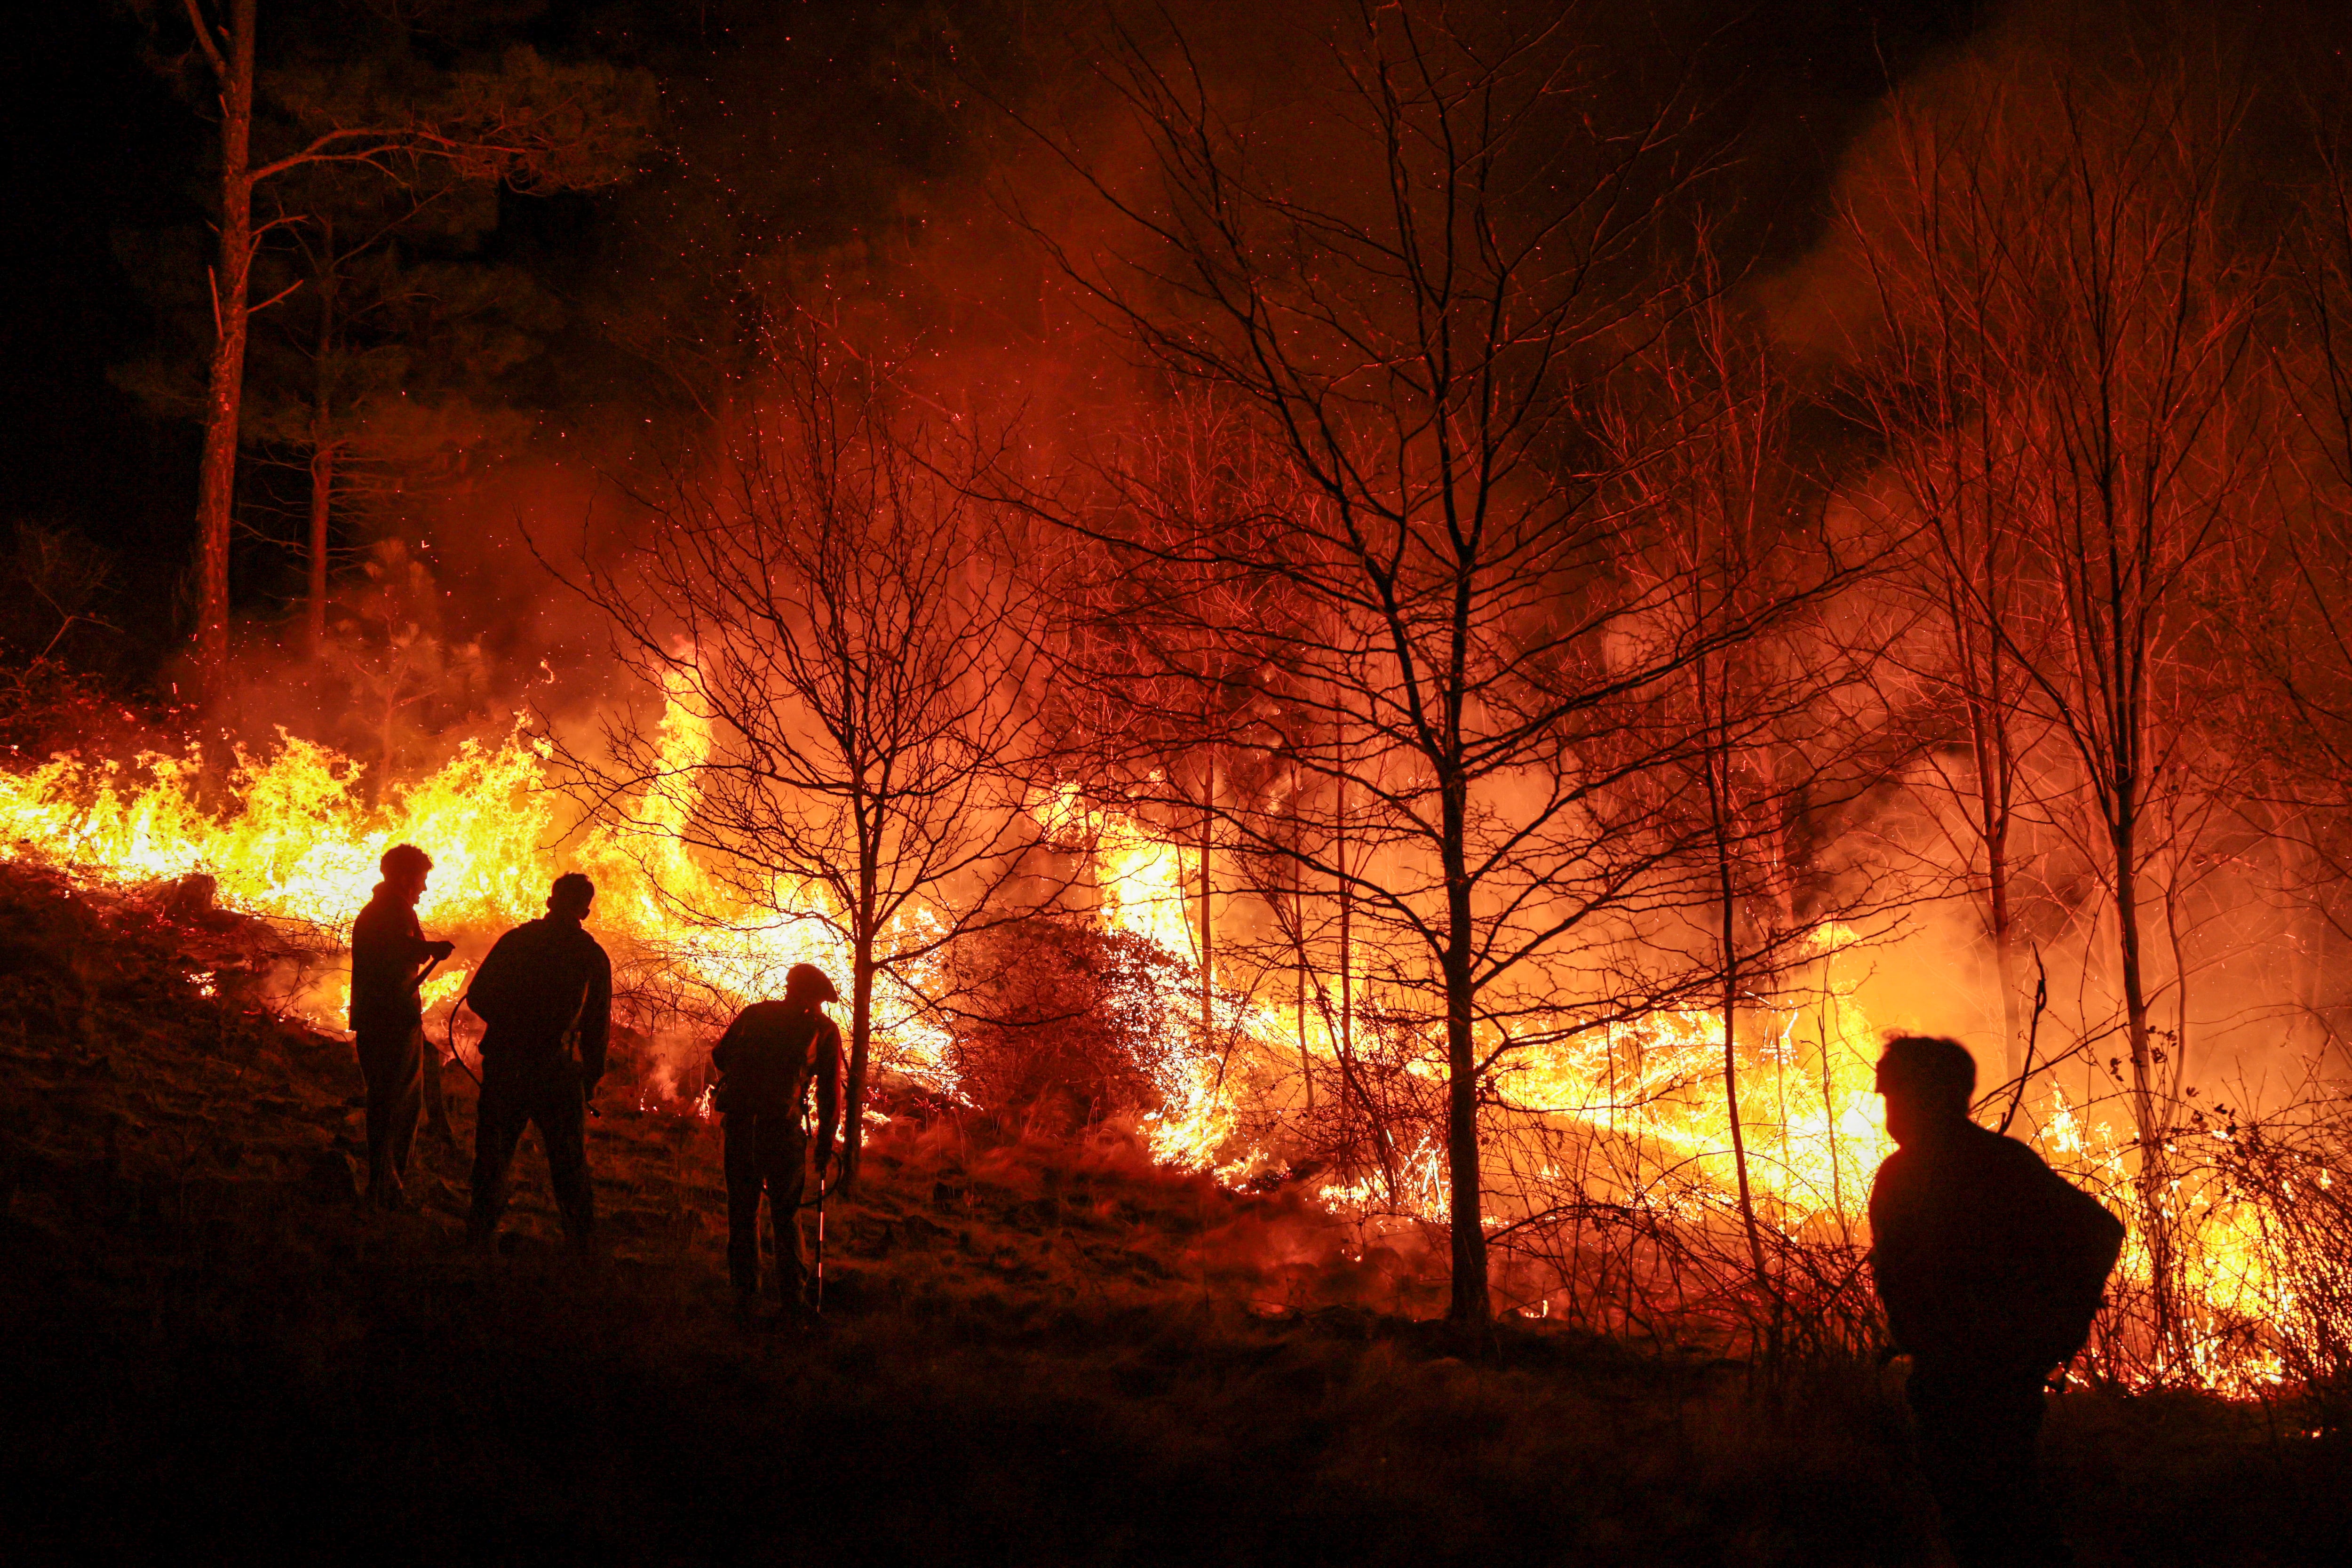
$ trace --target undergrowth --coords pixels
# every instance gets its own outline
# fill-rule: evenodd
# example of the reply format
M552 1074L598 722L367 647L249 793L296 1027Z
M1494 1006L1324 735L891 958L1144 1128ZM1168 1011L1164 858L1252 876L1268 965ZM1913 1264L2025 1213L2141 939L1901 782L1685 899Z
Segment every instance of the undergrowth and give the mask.
M465 1182L459 1148L423 1142L417 1215L377 1215L356 1205L360 1083L348 1047L257 1005L266 929L75 891L24 868L0 866L0 1460L16 1500L0 1516L7 1560L435 1558L686 1563L718 1557L927 1563L1903 1563L1929 1562L1927 1508L1906 1468L1898 1401L1876 1370L1835 1363L1769 1381L1720 1359L1644 1352L1556 1325L1509 1322L1483 1348L1406 1312L1424 1289L1409 1255L1381 1251L1294 1193L1241 1195L1153 1165L1130 1140L992 1136L941 1120L877 1129L862 1189L828 1214L828 1310L814 1324L745 1329L729 1311L716 1127L606 1094L590 1136L605 1247L586 1266L563 1255L536 1150L526 1150L508 1249L484 1258L458 1246ZM2053 1464L2092 1563L2329 1562L2347 1528L2344 1441L2297 1407L2069 1396L2053 1419Z

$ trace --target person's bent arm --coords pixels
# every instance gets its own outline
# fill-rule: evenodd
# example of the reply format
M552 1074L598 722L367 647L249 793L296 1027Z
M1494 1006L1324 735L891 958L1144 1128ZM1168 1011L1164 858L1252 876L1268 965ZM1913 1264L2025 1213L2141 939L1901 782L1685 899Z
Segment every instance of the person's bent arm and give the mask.
M397 916L400 912L388 912L381 903L370 903L354 922L352 943L354 991L369 991L396 997L402 990L413 986L424 963L434 955L435 944L426 942Z
M593 963L578 1028L583 1076L587 1085L593 1087L604 1072L609 1037L612 1000L612 978L610 960L600 945L592 944Z
M728 1072L743 1032L745 1019L749 1013L748 1007L737 1015L712 1048L710 1055L711 1063L722 1075Z
M1872 1234L1871 1263L1875 1289L1886 1319L1892 1348L1898 1353L1916 1353L1920 1348L1922 1320L1927 1314L1921 1279L1926 1260L1918 1256L1918 1225L1902 1168L1890 1159L1874 1182L1868 1207Z
M475 972L465 996L465 1003L488 1026L498 1026L509 1016L504 994L509 985L513 961L512 931L498 938Z

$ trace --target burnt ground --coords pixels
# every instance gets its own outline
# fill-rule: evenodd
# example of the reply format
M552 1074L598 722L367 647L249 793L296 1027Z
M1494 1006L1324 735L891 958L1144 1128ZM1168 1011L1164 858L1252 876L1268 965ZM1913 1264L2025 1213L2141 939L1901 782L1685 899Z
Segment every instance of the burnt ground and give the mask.
M828 1314L812 1328L742 1328L729 1310L715 1131L607 1096L591 1134L606 1252L586 1267L561 1252L535 1145L527 1142L509 1249L485 1258L458 1247L465 1167L456 1148L424 1144L420 1214L380 1216L355 1204L360 1083L348 1047L258 1010L235 968L268 934L219 916L176 921L132 900L78 897L47 876L0 864L0 1555L12 1563L188 1557L697 1563L716 1558L926 1563L1904 1563L1929 1562L1927 1508L1904 1463L1899 1404L1877 1373L1822 1368L1767 1389L1739 1365L1630 1351L1556 1327L1512 1327L1491 1353L1465 1359L1432 1326L1330 1300L1352 1288L1311 1209L1157 1171L1122 1142L981 1142L943 1124L880 1132L864 1194L834 1215ZM2059 1403L2049 1453L2088 1563L2320 1563L2352 1536L2347 1439L2299 1406L2078 1395Z

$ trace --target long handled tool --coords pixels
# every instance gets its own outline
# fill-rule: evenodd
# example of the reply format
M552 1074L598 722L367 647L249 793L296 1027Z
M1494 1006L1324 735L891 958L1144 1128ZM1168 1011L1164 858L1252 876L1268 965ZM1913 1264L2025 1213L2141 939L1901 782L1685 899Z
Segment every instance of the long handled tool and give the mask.
M819 1164L814 1173L817 1187L816 1205L816 1234L814 1310L820 1316L824 1308L826 1238L826 1201L831 1191L823 1164ZM804 1097L801 1106L802 1130L804 1148L813 1136L810 1122L811 1109Z
M469 1079L475 1082L478 1092L481 1088L481 1079L466 1063L457 1046L455 1038L455 1023L458 1011L465 1005L467 998L461 994L451 1005L445 1023L445 1038L448 1059L457 1065ZM441 961L436 958L419 977L417 984L420 990L425 979Z
M428 1133L439 1136L454 1145L457 1136L450 1121L438 1070L438 1058L420 1021L421 1049L425 1054L424 1066ZM448 955L436 955L412 983L412 994L420 995L425 984ZM451 1057L470 1078L472 1074L456 1056L452 1038Z

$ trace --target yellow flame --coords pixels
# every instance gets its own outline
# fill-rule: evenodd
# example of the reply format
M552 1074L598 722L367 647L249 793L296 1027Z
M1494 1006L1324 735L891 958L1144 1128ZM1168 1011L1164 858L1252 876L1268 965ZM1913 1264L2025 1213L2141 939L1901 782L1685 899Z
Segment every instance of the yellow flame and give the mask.
M554 874L584 869L600 887L594 928L633 956L667 966L730 1006L775 992L788 965L805 961L846 977L851 954L821 889L780 884L749 903L689 853L682 838L711 737L680 683L663 719L659 778L618 818L574 834L543 742L519 727L502 739L467 741L431 775L370 794L359 763L291 735L267 756L145 755L130 763L61 756L25 772L0 772L0 850L129 885L208 874L224 907L318 933L345 931L377 881L377 858L396 841L422 844L436 862L419 915L431 932L476 940L539 913ZM1160 1159L1234 1180L1280 1163L1276 1150L1244 1129L1267 1126L1268 1064L1336 1065L1334 975L1305 1010L1214 987L1205 1038L1197 1005L1195 851L1068 784L1030 802L1031 814L1059 841L1084 838L1096 860L1100 917L1108 928L1153 942L1173 957L1185 1016L1169 1022L1167 1059L1144 1064L1163 1101L1141 1130ZM1760 1218L1793 1237L1865 1237L1869 1182L1889 1147L1871 1079L1878 1037L1850 994L1833 993L1810 1010L1742 1016L1734 1051L1748 1172ZM1735 1185L1720 1014L1672 1012L1507 1053L1492 1077L1498 1110L1632 1152L1646 1168L1693 1172L1719 1195ZM2284 1321L2299 1303L2257 1212L2211 1184L2166 1196L2184 1242L2189 1293L2219 1321ZM2131 1194L2134 1151L2112 1126L2052 1089L2032 1139L2056 1168L2123 1209L2133 1232L2123 1268L2145 1281L2151 1261ZM948 1035L919 1004L923 972L877 984L876 1060L942 1093L957 1093ZM1444 1218L1447 1163L1439 1140L1423 1135L1393 1153L1394 1177L1347 1173L1320 1187L1322 1200L1340 1209ZM2190 1344L2193 1374L2215 1388L2250 1390L2285 1375L2275 1354L2213 1334ZM338 1026L348 989L340 980L289 1000L321 1023ZM422 992L431 1008L450 1006L469 978L463 960L434 974ZM1498 1196L1538 1205L1545 1184L1592 1179L1546 1167L1517 1176L1531 1189ZM1442 1078L1443 1056L1433 1039L1405 1071ZM902 936L928 942L940 917L917 910ZM675 1072L661 1068L646 1090L656 1099L675 1092ZM1827 927L1814 936L1825 952L1851 941L1852 932ZM1670 1197L1698 1218L1704 1201ZM707 1089L688 1109L709 1116Z
M851 952L829 905L815 888L777 887L771 909L751 909L692 859L674 832L693 809L692 775L708 745L708 729L674 700L664 722L662 776L625 821L567 839L563 797L551 783L546 742L518 727L500 742L467 741L435 773L368 799L362 766L321 745L287 735L267 758L236 752L208 793L204 755L143 755L130 764L61 755L27 773L0 773L0 841L12 853L121 884L159 883L199 873L215 879L221 906L340 942L379 879L377 860L393 843L419 843L436 861L418 916L428 931L484 948L494 932L541 914L551 878L565 870L587 871L600 889L592 925L611 944L688 976L724 1005L777 994L789 965L806 961L846 978ZM875 991L878 1060L933 1087L951 1088L943 1030L919 1021L919 1001L904 981L883 977ZM347 971L287 1000L315 1024L340 1028L348 998ZM463 962L434 973L421 992L430 1008L451 1005L469 976Z

